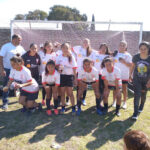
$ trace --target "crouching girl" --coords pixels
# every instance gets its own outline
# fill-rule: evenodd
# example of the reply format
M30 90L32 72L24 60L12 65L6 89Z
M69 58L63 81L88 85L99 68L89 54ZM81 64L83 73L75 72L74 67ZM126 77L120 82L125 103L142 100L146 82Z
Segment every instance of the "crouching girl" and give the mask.
M47 112L46 110L47 115L51 115L52 114L51 109L50 103L52 95L53 95L54 103L54 114L57 115L58 115L58 108L57 110L58 104L58 87L60 84L60 75L55 69L55 62L53 60L49 60L51 61L48 61L45 68L45 72L43 72L42 77L42 83L44 88L46 92L46 98Z
M102 69L103 67L102 74L102 78L104 81L104 100L103 98L104 102L104 112L103 112L105 115L108 111L108 99L110 92L110 90L114 90L116 97L117 101L116 110L115 114L118 116L120 116L119 109L120 109L121 101L121 87L122 89L121 75L120 70L116 67L114 67L113 59L109 57L108 57L104 59L102 63Z
M94 67L93 68L93 63L91 59L87 58L85 58L83 62L83 69L81 69L78 73L78 84L79 90L78 88L77 103L78 108L77 113L77 115L80 115L81 111L82 96L84 91L86 90L88 84L91 84L95 94L96 99L96 103L97 113L101 115L102 113L100 109L100 100L99 83L99 74L98 70Z
M12 68L10 73L8 85L3 88L3 91L7 92L6 91L9 89L11 84L13 83L15 89L20 89L20 92L19 103L24 106L23 107L22 112L23 112L27 111L29 115L35 108L38 108L40 111L42 108L42 107L40 103L36 103L35 101L38 97L39 87L36 81L32 78L30 70L24 66L23 65L23 60L19 55L15 56L10 59Z

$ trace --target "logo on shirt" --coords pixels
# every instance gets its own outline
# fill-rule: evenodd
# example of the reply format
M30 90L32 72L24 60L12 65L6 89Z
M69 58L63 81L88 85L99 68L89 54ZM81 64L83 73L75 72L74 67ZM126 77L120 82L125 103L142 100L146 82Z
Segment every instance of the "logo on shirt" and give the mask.
M140 63L142 64L139 64L137 68L139 76L144 77L146 75L147 71L147 67L144 63Z

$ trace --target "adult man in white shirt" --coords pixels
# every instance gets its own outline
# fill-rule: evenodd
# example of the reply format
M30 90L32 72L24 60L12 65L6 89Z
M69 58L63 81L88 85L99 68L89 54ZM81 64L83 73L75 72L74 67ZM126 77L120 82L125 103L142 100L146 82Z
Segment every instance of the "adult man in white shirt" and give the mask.
M3 86L6 86L9 79L10 70L11 68L10 59L17 54L20 54L21 55L25 53L25 52L24 48L20 45L22 39L20 35L16 34L15 33L12 37L12 41L3 45L0 51L0 74L3 78ZM8 107L8 92L3 92L2 98L3 102L3 104L2 109L6 110Z

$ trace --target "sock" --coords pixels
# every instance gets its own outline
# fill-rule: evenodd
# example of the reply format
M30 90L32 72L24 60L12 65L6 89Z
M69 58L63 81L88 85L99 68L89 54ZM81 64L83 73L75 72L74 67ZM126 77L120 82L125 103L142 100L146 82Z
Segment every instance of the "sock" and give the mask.
M67 95L66 100L67 103L69 101L69 97Z
M58 105L58 99L54 99L54 109L57 109Z
M72 110L75 110L75 106L72 106Z
M104 103L104 107L107 112L108 110L108 103Z
M65 109L65 106L62 106L62 109Z
M82 109L81 108L81 102L82 101L78 100L77 103L78 108Z
M116 107L116 113L118 113L120 108L120 105L117 104Z
M46 99L46 102L47 110L50 110L51 108L50 103L50 99Z
M100 109L100 99L96 98L96 108L99 109Z

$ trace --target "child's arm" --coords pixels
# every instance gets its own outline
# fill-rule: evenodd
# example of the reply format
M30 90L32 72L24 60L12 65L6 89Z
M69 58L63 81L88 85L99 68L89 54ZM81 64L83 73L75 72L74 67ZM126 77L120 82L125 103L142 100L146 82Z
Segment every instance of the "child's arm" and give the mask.
M133 63L132 63L129 76L130 83L132 80L132 75L135 68L135 64Z
M13 80L9 79L7 86L6 85L3 89L4 92L7 92L10 87L11 83L12 85Z

